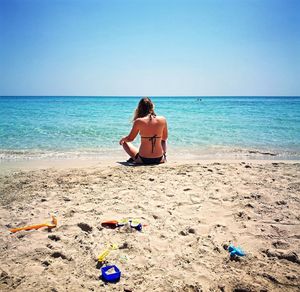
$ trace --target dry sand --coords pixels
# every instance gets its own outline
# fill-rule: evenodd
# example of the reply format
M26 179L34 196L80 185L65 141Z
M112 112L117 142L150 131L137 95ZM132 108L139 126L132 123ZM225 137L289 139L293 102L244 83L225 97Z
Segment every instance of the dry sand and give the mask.
M52 168L2 173L0 177L0 220L1 224L0 243L1 254L0 291L212 291L299 291L300 281L300 174L300 163L255 163L249 162L169 164L153 166L130 167L122 165L99 166L70 169L56 169ZM96 258L108 243L117 243L121 247L108 256L108 262L116 264L122 272L121 281L115 284L105 284L99 277L100 273ZM116 230L106 229L100 225L103 220L138 217L146 225L141 232L123 227ZM8 228L40 223L49 219L48 213L58 211L59 226L50 232L45 229L10 233ZM242 258L230 259L228 251L223 248L231 242L242 247L248 254Z

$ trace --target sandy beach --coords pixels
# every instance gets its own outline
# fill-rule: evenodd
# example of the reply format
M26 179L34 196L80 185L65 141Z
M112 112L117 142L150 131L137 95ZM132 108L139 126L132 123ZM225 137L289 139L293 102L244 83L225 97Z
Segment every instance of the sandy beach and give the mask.
M300 281L300 200L299 163L241 161L225 162L207 162L169 163L164 165L133 167L115 164L69 168L57 167L22 169L2 172L0 177L1 207L0 211L1 229L0 239L1 257L0 291L204 291L299 291ZM117 265L123 275L117 284L105 283L99 278L100 271L97 257L108 244L117 244L119 248L108 255L107 262ZM106 229L101 224L104 220L138 218L144 226L142 232L130 228ZM50 231L46 228L10 233L8 229L49 221L50 212L57 212L58 226ZM230 258L227 248L230 242L246 251L246 256Z
M212 1L96 0L55 0L0 0L0 292L237 292L300 292L300 136L299 23L300 0L242 0ZM107 282L107 276L116 279Z

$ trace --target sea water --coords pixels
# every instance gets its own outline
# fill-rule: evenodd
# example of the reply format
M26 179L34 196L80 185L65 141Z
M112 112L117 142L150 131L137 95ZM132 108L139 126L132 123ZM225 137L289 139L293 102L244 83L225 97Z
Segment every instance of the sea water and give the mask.
M171 97L152 97L157 115L162 115L166 117L168 122L169 134L168 146L171 153L178 155L192 153L202 156L208 155L220 157L225 153L238 154L251 154L288 159L300 159L300 97L222 97ZM65 96L13 96L7 97L1 96L0 101L0 156L2 160L36 157L92 157L100 155L113 155L121 150L118 144L120 138L128 134L131 128L133 112L136 107L140 97Z

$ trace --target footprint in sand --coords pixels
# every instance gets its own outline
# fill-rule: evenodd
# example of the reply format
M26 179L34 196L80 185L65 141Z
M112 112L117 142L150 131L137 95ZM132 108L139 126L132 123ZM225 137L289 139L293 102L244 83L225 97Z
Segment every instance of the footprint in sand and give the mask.
M125 190L120 190L118 193L118 195L122 197L123 196L131 195L129 194L132 193L132 190L127 189Z
M224 232L228 230L228 227L225 225L217 224L213 226L213 229L218 232Z
M190 195L189 193L191 203L194 204L198 204L202 203L202 200L200 194L191 193Z
M178 217L174 216L167 216L164 221L163 228L163 229L168 230L172 232L176 232L177 233L179 229L178 228L179 224L178 219Z
M246 220L250 220L251 218L246 212L242 211L238 211L238 212L234 214L234 218L237 220L243 220L241 221Z
M289 246L289 243L286 242L281 240L275 240L277 241L273 241L272 244L276 249L285 249L289 248L290 244Z
M232 239L233 237L231 233L230 231L229 233L228 227L226 225L218 224L214 224L210 229L208 233L209 234L208 237L211 238L215 238L219 237L218 241L225 239L224 236L226 236L226 240L226 242L228 238Z

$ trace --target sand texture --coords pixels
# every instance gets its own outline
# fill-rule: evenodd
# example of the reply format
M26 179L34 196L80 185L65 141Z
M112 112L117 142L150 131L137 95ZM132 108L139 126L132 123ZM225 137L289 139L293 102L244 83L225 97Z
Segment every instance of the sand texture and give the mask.
M125 165L69 169L51 169L14 172L0 175L0 220L1 224L0 243L1 260L0 291L12 291L179 291L299 291L300 283L300 163L272 163L258 164L247 162L230 163L199 163L130 167ZM109 263L117 264L122 273L121 280L115 284L106 284L99 278L100 272L97 257L108 243L119 244L119 249L112 251L107 258ZM145 226L141 232L125 227L113 230L101 227L101 222L106 219L139 218ZM9 233L9 228L50 221L48 213L58 211L58 227L49 231L45 229ZM241 258L230 259L226 246L231 242L243 248L247 255Z

